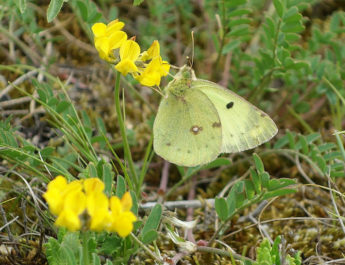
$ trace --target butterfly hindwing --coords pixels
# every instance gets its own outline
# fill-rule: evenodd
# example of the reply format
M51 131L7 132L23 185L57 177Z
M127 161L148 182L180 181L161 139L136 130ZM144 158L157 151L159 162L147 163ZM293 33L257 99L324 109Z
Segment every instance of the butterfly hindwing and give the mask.
M221 152L229 153L242 151L253 148L271 139L276 134L278 129L272 119L265 113L241 97L229 90L209 81L200 79L197 79L192 81L192 88L203 92L208 97L215 107L221 120L222 128L222 145Z
M153 127L154 135L154 148L156 153L172 163L185 166L194 166L207 163L215 159L220 153L222 141L222 132L220 119L216 109L208 97L200 91L193 89L187 89L182 96L177 96L168 91L166 97L162 99L158 111Z

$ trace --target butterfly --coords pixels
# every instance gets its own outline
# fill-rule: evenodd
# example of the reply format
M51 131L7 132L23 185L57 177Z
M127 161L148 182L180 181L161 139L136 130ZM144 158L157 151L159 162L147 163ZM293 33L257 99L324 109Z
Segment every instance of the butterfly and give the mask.
M235 93L213 82L196 78L194 72L190 67L184 65L165 89L165 94L160 103L154 123L153 130L154 139L153 144L155 152L169 162L182 166L191 167L208 163L214 160L222 153L233 153L251 149L271 139L278 131L276 124L268 115Z

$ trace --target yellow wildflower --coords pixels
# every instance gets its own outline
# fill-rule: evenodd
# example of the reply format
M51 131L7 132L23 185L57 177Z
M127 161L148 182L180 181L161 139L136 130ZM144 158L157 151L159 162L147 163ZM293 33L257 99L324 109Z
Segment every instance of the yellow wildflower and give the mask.
M100 179L96 178L89 178L84 181L84 188L86 195L86 207L91 220L90 225L90 229L96 231L100 231L104 230L109 222L110 215L109 208L109 200L103 192L104 188L104 183Z
M103 23L95 23L92 27L92 29L94 36L95 47L99 53L100 57L104 60L111 62L115 61L113 51L121 46L123 42L127 40L127 34L120 30L124 27L124 23L117 20L115 20L106 25Z
M163 61L162 60L160 56L151 60L151 61L144 70L144 71L139 74L141 75L137 75L136 78L142 85L149 86L154 86L154 85L158 86L160 85L160 81L162 76L166 76L169 72L170 66L167 62Z
M141 56L141 60L144 61L146 61L151 60L155 58L160 57L160 46L158 41L156 40L155 40L147 51L144 51Z
M133 229L133 224L137 219L135 215L129 210L132 206L132 200L130 195L127 191L123 196L121 200L117 197L116 196L112 196L110 200L111 218L111 223L108 231L117 232L121 237L125 237L130 234L130 233Z
M76 191L71 191L68 193L64 199L64 205L63 209L56 220L55 225L65 227L71 231L75 231L80 229L81 227L81 222L79 216L81 214L84 212L86 204L86 200L85 195L81 190L74 190Z
M116 69L124 75L126 75L129 73L133 73L138 71L138 69L136 65L135 66L135 62L138 58L140 54L140 47L135 41L131 40L126 40L128 41L124 42L120 49L120 57L121 61L115 66Z
M58 176L48 184L47 191L43 196L46 200L49 206L49 210L55 215L57 215L63 210L65 202L65 198L71 190L72 191L81 190L82 188L81 182L77 180L71 182L71 183L67 184L67 180L62 176Z
M116 232L122 237L127 236L133 229L133 222L136 221L136 216L130 210L132 206L132 200L129 192L125 193L121 200L117 197L113 196L110 201L104 193L105 184L100 179L96 178L91 178L84 180L75 180L68 184L66 179L62 176L58 176L48 184L47 192L43 196L46 200L52 213L57 216L55 225L65 227L71 231L75 231L81 229L81 225L85 226L88 225L81 220L82 214L87 213L90 218L90 222L87 228L94 231L100 231L104 230Z

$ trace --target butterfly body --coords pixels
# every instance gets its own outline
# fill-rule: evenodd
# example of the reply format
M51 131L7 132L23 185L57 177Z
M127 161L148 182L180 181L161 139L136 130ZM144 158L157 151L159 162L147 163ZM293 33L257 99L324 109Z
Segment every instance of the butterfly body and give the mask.
M166 88L166 93L160 104L153 128L154 132L154 148L157 154L169 161L176 164L189 167L208 163L215 159L221 153L229 153L238 152L253 148L271 139L277 132L277 128L275 124L269 116L239 96L229 90L209 81L196 78L192 69L186 66L184 66Z

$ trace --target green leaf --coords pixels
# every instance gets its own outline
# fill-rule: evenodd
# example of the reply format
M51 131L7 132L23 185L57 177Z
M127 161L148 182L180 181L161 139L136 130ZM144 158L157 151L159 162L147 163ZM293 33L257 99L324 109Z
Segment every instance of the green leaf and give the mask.
M268 173L266 172L262 172L264 173L259 173L259 174L261 181L262 187L267 188L268 188L269 181L270 177Z
M281 17L282 19L284 12L284 7L281 1L282 0L273 0L273 3L276 10L280 18Z
M284 15L283 20L284 22L293 21L297 21L295 20L291 20L289 19L293 17L297 14L299 14L298 9L296 6L293 6L289 8Z
M249 14L251 11L247 9L238 9L234 10L228 13L227 17L230 18L237 16L240 16Z
M157 239L158 235L157 231L155 230L151 230L147 231L141 238L141 241L145 244L149 244L155 240Z
M108 163L105 163L102 167L103 176L102 177L103 181L105 185L105 193L109 196L111 195L112 183L113 183L114 173L112 170L112 166Z
M222 52L222 54L226 54L238 47L241 43L241 41L237 39L236 39L232 41L231 41L224 46Z
M117 176L116 187L116 196L120 198L122 198L122 197L124 194L126 190L126 186L124 178L120 175Z
M16 0L14 1L21 14L24 14L25 11L27 6L27 0Z
M159 225L162 213L162 208L161 204L156 204L151 211L145 224L141 232L141 235L144 236L148 231L153 230L157 230Z
M134 6L138 6L139 5L143 2L145 1L143 0L134 0L133 3Z
M65 0L51 0L47 10L47 20L49 24L57 15L60 11L63 5L64 1Z
M275 24L273 20L271 19L273 18L267 17L265 21L264 28L265 32L267 36L267 38L271 39L274 38L275 34Z
M215 198L215 209L220 219L220 220L225 221L227 218L229 214L227 202L224 198Z
M283 195L295 193L297 191L294 189L279 189L281 190L277 190L265 193L263 197L263 200L274 197L278 196L282 196Z
M249 34L249 29L248 25L241 25L241 26L234 28L236 29L231 30L229 34L227 34L227 37L238 37Z
M287 23L282 25L281 30L282 32L291 33L291 32L296 33L300 32L304 30L304 25L303 27L302 23Z
M220 157L218 158L206 165L199 169L208 169L217 168L221 166L230 165L231 163L229 159L228 158L224 158Z
M279 179L273 179L269 180L268 186L268 190L271 191L287 187L287 186L296 184L295 180L286 178L281 178Z
M61 113L67 110L70 106L71 105L70 102L66 101L62 101L60 102L59 102L56 108L56 111L59 113Z
M56 98L50 98L47 103L48 106L51 107L55 107L56 105L57 103L58 105L58 99Z
M319 139L320 139L321 135L320 137L320 133L314 133L310 134L306 136L306 141L307 139L308 144L310 144Z
M245 181L244 179L245 186L245 190L247 198L250 200L255 196L255 190L253 182L250 180L246 179Z
M251 20L247 18L237 18L239 19L234 19L230 21L228 25L230 29L231 28L234 27L234 26L246 24L250 24Z
M302 149L302 151L304 154L308 154L309 150L308 144L306 139L303 135L299 135L299 143Z
M254 162L257 170L259 174L264 172L264 166L262 161L260 157L255 153L253 155Z
M295 42L299 40L300 40L301 36L299 34L293 33L288 33L284 34L285 36L285 40L289 42Z
M233 0L229 1L225 1L227 9L228 8L234 8L238 6L246 3L246 0Z
M275 258L274 263L275 265L279 265L281 264L280 260L280 256L279 247L281 241L281 237L279 236L274 240L271 251L271 256L272 256L274 260Z
M134 191L131 190L129 191L132 198L132 202L133 202L131 210L136 216L138 213L138 201L136 195Z
M84 21L87 21L88 17L88 9L85 3L83 2L85 1L77 1L77 5L80 12L81 16Z
M42 149L40 153L43 158L46 158L52 154L55 150L55 148L53 147L48 147L50 146L46 147L43 149Z
M107 258L105 265L113 265L113 263L108 259Z
M92 253L92 264L95 265L101 265L101 262L99 257L96 253Z
M256 193L260 193L261 191L261 182L259 177L257 173L254 169L250 168L250 173L252 174L250 174L255 190Z
M289 141L289 145L290 149L295 149L295 142L294 137L295 139L295 134L289 131L288 130L286 134L287 136Z

